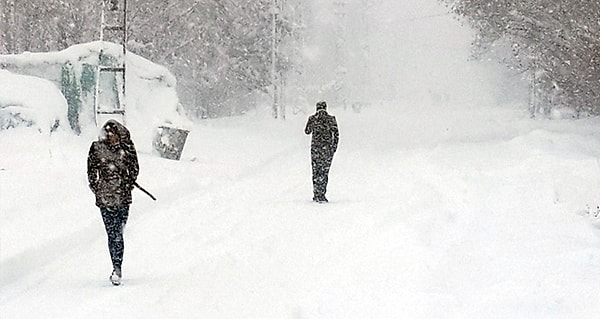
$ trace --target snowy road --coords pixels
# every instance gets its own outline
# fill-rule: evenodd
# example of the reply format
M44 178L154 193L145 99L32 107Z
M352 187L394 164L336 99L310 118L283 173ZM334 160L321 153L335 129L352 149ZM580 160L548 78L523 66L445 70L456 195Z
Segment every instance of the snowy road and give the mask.
M109 282L110 265L103 226L85 181L85 159L90 138L59 134L49 139L27 131L3 132L2 167L0 174L0 253L0 312L3 318L447 318L519 317L534 318L592 317L600 308L597 304L600 258L600 242L595 218L577 213L589 203L597 203L600 173L596 160L600 143L597 120L567 121L531 121L519 112L490 108L478 113L460 109L448 110L445 125L433 117L384 106L358 114L333 110L340 124L341 142L330 175L329 205L311 203L309 138L302 133L304 118L275 121L252 116L203 122L192 131L181 162L163 160L146 153L140 155L141 172L139 182L158 197L156 203L136 191L127 229L123 287L112 287Z

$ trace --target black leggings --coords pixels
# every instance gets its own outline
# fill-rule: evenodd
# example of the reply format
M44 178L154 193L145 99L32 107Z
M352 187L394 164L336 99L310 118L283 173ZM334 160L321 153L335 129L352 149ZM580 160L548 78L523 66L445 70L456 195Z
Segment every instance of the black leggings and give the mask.
M123 231L128 218L129 210L129 206L123 206L125 207L107 208L109 207L100 208L105 227L108 237L108 246L114 270L120 270L122 263L124 250Z
M327 155L315 154L313 153L311 157L312 174L313 188L313 193L315 198L322 198L326 195L328 180L328 176L330 168L332 161L332 156Z

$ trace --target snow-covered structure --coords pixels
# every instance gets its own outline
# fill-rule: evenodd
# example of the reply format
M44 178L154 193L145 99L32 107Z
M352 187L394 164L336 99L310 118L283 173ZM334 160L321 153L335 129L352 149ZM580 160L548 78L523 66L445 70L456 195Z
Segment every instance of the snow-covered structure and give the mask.
M15 74L5 70L0 70L0 129L6 129L21 126L35 126L43 130L51 130L56 128L62 123L66 123L67 119L67 101L56 86L50 81L37 77Z
M0 66L3 70L0 74L0 130L18 126L35 126L43 131L58 127L65 128L69 127L76 132L96 130L94 103L94 97L96 78L96 70L99 60L99 53L102 49L104 56L118 56L123 47L112 43L98 41L89 43L76 45L59 52L37 53L26 53L15 55L0 55ZM189 127L189 122L183 114L176 91L176 80L174 75L167 69L133 53L128 52L126 57L127 61L126 88L126 114L124 119L119 115L112 116L119 120L124 120L139 144L149 148L157 128L161 126ZM56 92L47 93L53 89L49 83L54 83ZM98 118L99 125L109 118ZM49 95L57 98L48 100ZM38 94L41 90L45 90L44 94ZM30 82L33 77L38 79Z

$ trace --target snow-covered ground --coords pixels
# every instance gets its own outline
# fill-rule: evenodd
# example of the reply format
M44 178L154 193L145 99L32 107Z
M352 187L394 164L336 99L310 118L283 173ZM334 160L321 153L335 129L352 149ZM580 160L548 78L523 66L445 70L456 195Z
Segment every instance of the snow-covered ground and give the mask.
M51 134L23 127L0 132L0 318L517 318L595 318L600 310L600 220L585 210L600 204L600 119L564 120L531 120L522 103L500 104L494 94L496 82L452 55L422 48L410 59L436 57L434 75L437 93L430 91L427 73L405 73L412 87L399 91L396 101L376 103L358 113L332 108L340 127L340 145L331 170L328 197L331 203L320 205L312 202L309 151L310 138L303 133L306 117L298 115L278 122L259 112L241 117L203 121L192 127L181 162L158 158L140 144L140 183L159 199L155 202L136 189L125 235L124 285L114 288L108 280L111 268L102 220L86 181L86 159L89 145L96 137L88 130L78 137L63 128ZM435 43L444 46L449 36L443 33ZM410 45L419 47L416 35Z
M166 160L141 152L139 182L158 197L156 203L137 190L127 229L123 287L112 287L107 279L111 269L102 222L86 180L85 165L88 145L93 138L60 133L48 137L24 128L1 133L0 203L1 221L0 313L6 318L319 318L592 318L597 314L600 253L597 218L580 213L587 204L599 204L600 172L598 157L600 146L599 120L532 121L519 112L489 106L463 113L443 112L444 121L399 111L400 103L366 110L360 114L336 111L342 138L330 175L329 205L311 203L309 140L303 133L304 117L278 122L254 116L208 121L196 126L190 135L182 161Z

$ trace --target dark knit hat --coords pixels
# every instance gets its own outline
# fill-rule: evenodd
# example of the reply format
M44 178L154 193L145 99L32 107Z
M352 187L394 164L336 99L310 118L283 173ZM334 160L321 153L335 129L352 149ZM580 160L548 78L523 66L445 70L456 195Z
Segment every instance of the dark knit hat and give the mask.
M319 110L326 110L327 106L326 102L325 101L321 101L316 104L316 109Z

